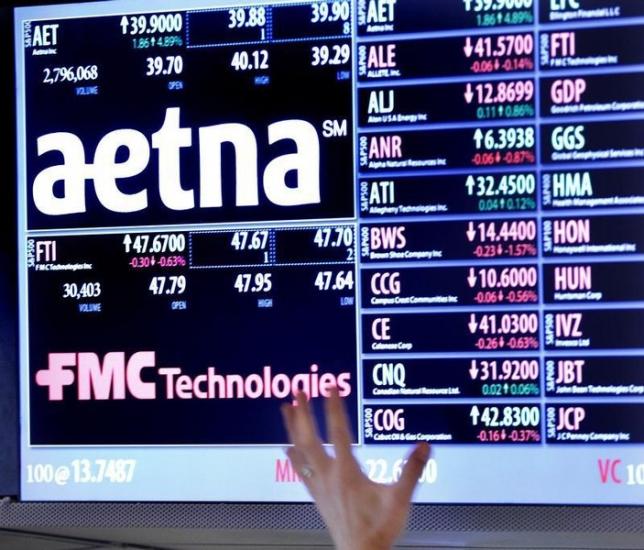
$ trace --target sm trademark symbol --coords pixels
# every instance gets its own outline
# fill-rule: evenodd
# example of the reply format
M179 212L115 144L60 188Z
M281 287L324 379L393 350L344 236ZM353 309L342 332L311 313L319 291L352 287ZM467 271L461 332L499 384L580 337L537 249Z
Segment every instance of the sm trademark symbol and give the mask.
M340 137L346 137L348 134L348 122L345 118L344 120L325 120L323 123L323 135L325 138Z

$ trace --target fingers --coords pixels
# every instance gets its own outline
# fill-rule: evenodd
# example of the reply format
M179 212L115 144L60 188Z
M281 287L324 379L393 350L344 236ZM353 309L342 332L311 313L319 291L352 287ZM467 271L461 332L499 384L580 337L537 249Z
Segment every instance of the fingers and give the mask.
M290 441L304 456L306 461L314 468L321 472L325 467L330 459L325 452L319 437L306 395L300 392L296 397L297 407L285 403L281 408Z
M314 470L311 477L307 477L301 474L307 468L311 468L311 465L307 463L303 454L296 447L290 447L285 451L294 469L301 478L302 481L312 495L314 494L315 489L313 481L316 473Z
M325 413L328 433L330 442L333 443L336 452L336 456L340 459L352 458L351 443L351 434L346 411L338 392L337 388L332 388L329 397L324 401L325 405Z
M289 403L282 404L280 409L282 414L284 425L285 425L289 441L292 444L294 444L295 424L293 408Z
M430 454L430 446L426 443L419 443L414 449L408 458L406 463L403 468L400 478L395 487L401 498L406 502L410 501L414 490L418 481L429 458Z

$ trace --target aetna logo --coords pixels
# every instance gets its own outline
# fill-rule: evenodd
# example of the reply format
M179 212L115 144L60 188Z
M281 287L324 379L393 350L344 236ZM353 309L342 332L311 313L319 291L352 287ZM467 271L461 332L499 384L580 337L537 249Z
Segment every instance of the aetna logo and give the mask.
M43 169L33 181L33 199L38 210L46 215L57 216L86 212L86 180L92 180L95 193L102 206L113 212L126 213L142 211L148 207L148 190L134 183L125 181L144 172L149 164L152 148L158 152L158 191L163 204L169 209L178 211L194 209L196 205L194 182L183 182L181 175L181 150L193 146L193 130L180 125L180 107L166 108L165 119L160 129L152 135L150 140L138 130L125 128L107 133L98 143L91 162L87 162L84 144L77 135L67 132L57 132L44 135L37 139L38 156L51 152L62 153L63 163ZM246 124L226 123L198 128L199 150L199 208L217 208L223 206L222 148L233 146L235 162L235 206L259 206L259 189L258 142L254 133ZM269 146L286 139L295 142L295 152L277 156L268 162L261 173L263 191L268 200L277 206L294 206L320 203L320 144L316 128L307 121L293 119L273 123L268 126L266 138ZM288 172L294 172L295 177L286 181Z
M35 379L37 385L48 389L48 401L62 401L75 398L80 401L136 399L140 400L163 399L282 399L302 392L312 398L329 395L331 388L337 387L342 397L351 394L351 372L344 372L337 374L319 372L318 364L311 364L306 371L290 376L283 373L274 373L271 366L264 366L261 373L252 373L244 376L237 374L219 374L214 367L208 367L206 372L195 375L185 374L180 367L167 367L157 368L155 351L136 352L127 359L125 352L108 352L102 360L96 353L49 353L47 368L36 372ZM72 388L76 384L76 393Z

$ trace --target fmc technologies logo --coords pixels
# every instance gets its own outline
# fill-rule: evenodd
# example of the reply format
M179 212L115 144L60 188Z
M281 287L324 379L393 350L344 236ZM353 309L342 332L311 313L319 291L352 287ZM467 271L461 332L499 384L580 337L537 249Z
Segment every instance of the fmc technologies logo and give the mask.
M39 156L53 152L61 153L64 163L47 167L38 173L33 182L33 198L36 208L45 215L59 216L86 212L86 180L92 180L96 196L103 207L116 213L130 213L145 210L148 206L148 190L138 185L130 187L123 181L143 173L149 165L152 147L158 154L158 192L165 207L177 211L195 209L195 189L184 185L181 174L181 150L193 147L193 129L180 126L180 107L166 108L164 123L159 130L151 135L151 140L135 129L125 128L109 132L99 140L91 162L87 161L85 146L79 136L69 132L53 132L37 138L37 152ZM268 146L287 139L295 143L296 151L275 156L266 164L260 176L265 196L275 205L288 207L320 203L320 143L317 130L311 123L296 118L269 124L267 130ZM260 177L258 162L258 141L252 129L241 123L225 123L198 128L199 166L199 208L222 208L222 149L233 146L235 161L235 206L258 206ZM294 172L296 177L287 184L288 172Z
M341 397L351 394L351 372L334 373L321 372L319 365L314 363L308 366L307 371L295 374L275 373L272 366L267 365L262 368L261 373L239 374L220 374L215 367L208 367L206 371L195 375L187 374L179 367L156 367L156 353L152 351L134 352L128 359L124 351L107 352L102 360L95 352L49 353L47 368L39 370L35 373L36 386L47 388L47 400L57 402L73 399L80 401L117 401L127 399L143 400L166 399L283 399L301 392L312 398L329 395L332 388L337 387Z

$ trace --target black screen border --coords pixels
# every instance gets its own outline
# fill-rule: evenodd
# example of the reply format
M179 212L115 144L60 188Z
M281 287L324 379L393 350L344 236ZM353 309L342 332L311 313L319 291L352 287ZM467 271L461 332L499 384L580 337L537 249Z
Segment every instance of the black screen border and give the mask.
M403 540L411 546L426 546L430 541L434 544L458 545L491 544L501 548L516 548L537 543L557 545L572 541L571 535L591 547L599 548L619 542L621 548L637 548L635 540L644 540L644 506L599 505L477 504L413 504L407 534ZM318 541L324 525L314 505L297 503L145 502L29 502L0 502L0 528L40 530L47 528L93 528L97 529L152 528L207 529L220 533L247 530L257 534L268 532L278 537L295 533L295 538L288 538L294 543ZM19 496L18 442L19 438L18 408L17 321L17 253L16 186L0 186L0 252L8 251L14 261L10 269L5 269L9 282L8 289L0 288L0 293L14 291L10 303L14 316L11 326L5 327L6 320L0 317L0 330L7 330L14 347L7 355L9 362L3 363L3 351L0 347L0 419L7 408L12 423L16 453L14 470L6 470L0 453L0 495ZM89 3L77 0L10 0L7 7L0 8L0 51L4 52L4 62L0 67L0 119L11 122L6 142L11 146L2 148L0 158L9 182L16 182L15 79L13 7ZM11 485L3 485L5 473L16 475ZM253 540L253 534L240 534L238 540ZM2 487L16 487L11 491L3 491Z
M16 150L15 139L16 135L15 100L15 89L13 11L3 6L0 10L0 51L5 52L0 61L0 101L0 123L4 131L3 140L4 144L0 149L0 166L2 166L2 185L0 185L0 496L16 496L19 492L19 410L18 406L17 321L18 316L17 283L17 243Z

